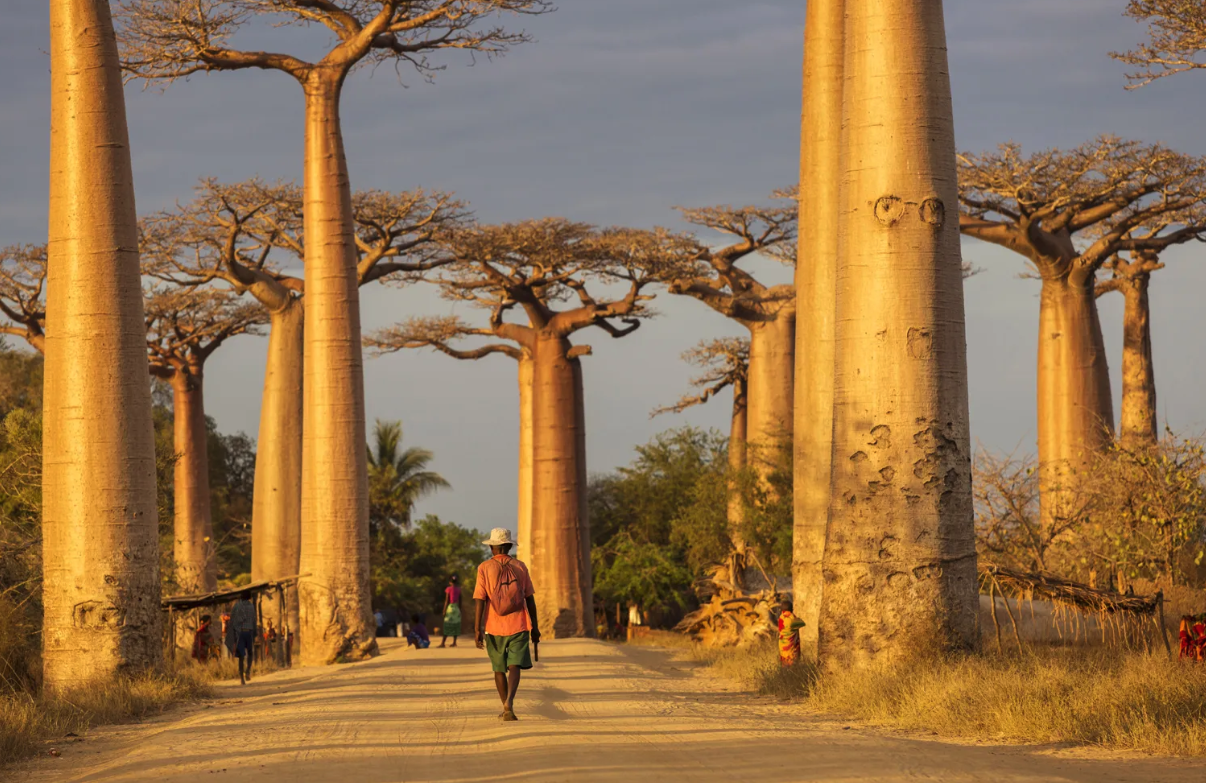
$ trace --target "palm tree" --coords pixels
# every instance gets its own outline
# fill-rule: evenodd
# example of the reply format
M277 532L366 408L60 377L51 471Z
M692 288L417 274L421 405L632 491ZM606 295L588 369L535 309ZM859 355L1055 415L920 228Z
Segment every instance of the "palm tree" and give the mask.
M374 538L384 525L406 528L410 527L412 507L421 498L450 485L440 474L426 469L434 456L431 451L416 447L401 450L403 431L401 421L385 422L378 419L375 423L374 432L375 448L367 448L370 507L370 529Z

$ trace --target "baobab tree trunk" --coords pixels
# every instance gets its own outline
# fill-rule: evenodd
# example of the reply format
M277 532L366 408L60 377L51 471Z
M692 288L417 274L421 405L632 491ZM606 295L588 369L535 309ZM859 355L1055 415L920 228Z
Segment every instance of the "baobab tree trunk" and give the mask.
M571 356L570 361L574 382L576 433L576 448L579 510L578 523L579 533L580 573L579 580L582 586L586 632L586 636L593 637L597 626L594 615L592 545L589 519L587 458L586 449L586 432L585 399L583 369L580 357Z
M805 624L800 633L803 655L816 659L823 585L822 564L829 511L833 416L834 313L837 262L844 34L844 0L814 1L807 4L804 51L799 202L799 236L795 282L797 301L793 445L794 467L793 492L793 588L794 612Z
M1148 446L1156 443L1158 435L1155 380L1151 338L1149 294L1150 273L1143 272L1121 280L1121 289L1125 299L1122 374L1122 399L1120 423L1120 437L1123 444L1130 447Z
M300 566L302 434L303 402L304 299L289 299L284 308L271 314L269 339L256 459L252 519L252 549L251 572L253 581L277 579L298 575ZM299 627L297 591L288 589L284 614L289 628L296 633ZM263 597L265 617L277 617L276 595L271 590Z
M1094 275L1074 268L1067 276L1043 277L1040 303L1037 400L1041 508L1044 519L1051 520L1077 513L1076 474L1085 468L1091 455L1106 448L1112 440L1113 411L1107 362L1094 292Z
M518 479L517 547L519 559L526 561L531 556L532 550L531 527L532 523L533 463L532 399L533 395L533 363L530 355L527 351L523 351L518 362L519 414Z
M977 574L972 509L968 396L953 126L941 0L847 0L841 208L836 293L834 423L830 522L824 556L825 589L819 641L820 660L828 669L858 667L914 655L927 648L974 647L978 634Z
M218 587L210 501L206 418L204 413L202 367L198 364L187 373L177 370L172 376L174 423L174 447L176 458L174 469L174 543L175 579L180 590L188 595L213 591Z
M50 10L51 117L48 275L43 428L43 656L45 688L61 692L157 665L162 653L154 442L133 184L120 69L108 3L101 0L51 0Z
M747 466L748 414L748 398L745 380L737 379L733 384L733 400L730 433L728 445L728 464L730 476L728 484L728 521L730 538L741 561L744 562L745 543L743 534L744 516L744 501L741 489L741 478Z
M794 394L795 302L784 304L774 320L754 323L750 327L751 337L748 373L748 444L747 459L763 477L784 467L792 440Z
M299 584L301 661L305 665L328 664L339 658L358 659L376 652L375 629L370 603L365 415L358 284L349 181L340 127L339 102L343 76L316 69L306 84L304 212L306 285L304 338L303 447L301 571L309 575Z
M542 632L554 638L591 636L593 631L589 549L583 549L584 535L582 471L580 467L580 423L574 366L567 354L571 346L565 338L541 332L537 334L533 352L533 496L531 536L532 546L528 561L534 582Z

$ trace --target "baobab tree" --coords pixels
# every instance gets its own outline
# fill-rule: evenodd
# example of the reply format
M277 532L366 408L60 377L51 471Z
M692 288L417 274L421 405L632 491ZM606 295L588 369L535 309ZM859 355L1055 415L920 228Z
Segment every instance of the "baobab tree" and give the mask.
M593 326L617 338L633 333L648 314L649 286L669 275L672 266L689 264L695 243L664 231L600 230L583 224L552 218L520 223L477 227L456 232L445 248L456 261L433 275L445 298L474 305L490 312L486 326L476 327L457 318L412 319L368 337L367 344L382 352L430 346L456 358L473 359L500 353L521 360L530 356L532 380L532 510L527 557L537 588L537 600L553 637L593 636L589 530L585 501L585 447L583 382L579 357L590 353L589 347L570 343L571 336ZM463 351L451 344L465 337L487 337L502 341ZM517 322L506 320L517 309L524 314Z
M1136 49L1123 53L1112 53L1111 57L1133 66L1139 66L1142 70L1126 74L1132 88L1143 86L1157 79L1193 70L1206 69L1202 56L1206 49L1206 6L1193 0L1130 0L1125 14L1139 22L1148 22L1149 40Z
M833 418L834 331L838 245L838 217L844 53L844 0L807 2L805 21L798 214L798 239L795 277L796 315L793 446L793 596L795 613L806 623L800 633L803 655L816 659L820 612L823 589L822 562L829 513Z
M695 263L688 267L677 266L672 271L678 276L664 280L670 293L693 297L750 330L748 379L748 441L752 452L746 456L762 476L773 471L780 447L792 439L796 302L793 285L765 285L738 264L760 251L780 250L774 257L794 265L794 254L782 251L795 240L796 210L792 207L717 207L680 210L686 222L735 238L734 243L715 249L699 244ZM794 194L779 192L774 196L788 199Z
M912 656L929 646L971 648L978 637L977 575L972 506L967 374L959 232L953 213L957 200L954 136L942 3L937 0L846 0L841 176L836 294L832 494L823 570L825 583L818 654L826 668L855 667Z
M40 354L45 352L45 287L47 270L45 245L19 245L0 248L0 312L8 321L0 325L0 333L20 337Z
M728 449L729 477L728 520L731 539L736 546L738 559L732 577L739 580L745 563L745 549L742 529L744 518L744 500L740 491L740 478L747 468L748 376L750 344L746 338L722 338L709 341L705 340L683 354L683 361L706 370L703 374L692 379L691 385L702 390L698 393L684 396L674 405L658 408L651 414L677 413L707 402L726 388L732 388L732 409Z
M51 121L43 420L43 660L45 688L60 692L101 682L117 674L155 667L162 655L154 441L139 264L137 221L121 74L109 5L105 0L51 0L50 9Z
M302 663L317 664L368 656L376 649L369 588L366 438L357 265L351 193L339 109L344 81L358 65L386 62L409 63L429 79L439 68L427 58L442 49L464 49L496 56L529 39L493 23L501 13L538 14L551 9L545 0L118 0L124 67L131 78L166 83L196 73L253 69L282 71L300 83L305 99L304 188L307 290L304 334L302 492L302 561L306 575L299 585ZM325 26L333 36L332 48L313 63L286 53L232 49L231 37L258 20L282 26Z
M1103 265L1113 276L1097 282L1095 292L1098 297L1113 291L1120 291L1124 298L1122 378L1122 402L1120 416L1119 438L1124 447L1132 449L1155 444L1158 438L1156 395L1151 335L1149 291L1151 273L1165 267L1155 250L1145 250L1124 258L1117 255Z
M143 239L149 274L179 286L192 287L218 282L255 298L269 314L269 340L256 465L252 528L252 577L259 580L289 577L301 573L301 543L302 443L305 280L291 272L306 256L302 189L290 184L267 185L257 181L225 184L203 179L196 198L189 204L151 216L143 221ZM464 205L446 193L418 190L400 193L365 191L352 194L358 285L379 281L406 280L443 263L436 253L438 237L465 219ZM293 600L286 608L291 628L299 627L298 607Z
M195 594L217 590L217 566L210 505L208 434L203 393L205 363L218 347L236 335L252 333L267 320L265 312L258 304L242 302L230 289L160 287L149 291L146 302L147 336L151 374L170 382L173 393L174 505L173 553L175 582L181 592Z
M964 234L1011 249L1028 260L1041 280L1037 406L1042 512L1048 516L1069 514L1075 475L1091 454L1105 449L1113 438L1113 407L1106 355L1095 297L1096 272L1116 254L1154 252L1195 239L1206 227L1206 160L1174 152L1164 147L1104 136L1068 151L1052 149L1025 156L1018 144L1003 144L996 153L960 155L961 228Z

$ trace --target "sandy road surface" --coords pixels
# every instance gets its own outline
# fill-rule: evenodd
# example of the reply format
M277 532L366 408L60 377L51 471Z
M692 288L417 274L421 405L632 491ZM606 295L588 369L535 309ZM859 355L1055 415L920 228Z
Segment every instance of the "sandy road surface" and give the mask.
M541 645L542 661L524 679L516 709L520 722L502 724L485 656L470 646L410 653L389 645L381 657L358 665L275 673L245 686L221 686L217 700L140 725L97 730L86 741L65 746L62 758L47 758L10 770L6 779L46 783L207 780L306 783L550 781L643 783L647 781L995 781L1072 781L1156 783L1206 782L1206 764L1041 748L954 744L860 729L809 716L801 708L749 697L661 650L562 640Z

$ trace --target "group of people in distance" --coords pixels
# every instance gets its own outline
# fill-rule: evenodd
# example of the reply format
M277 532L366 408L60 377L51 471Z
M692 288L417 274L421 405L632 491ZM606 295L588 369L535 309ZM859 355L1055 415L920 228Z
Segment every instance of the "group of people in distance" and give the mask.
M444 603L442 611L443 623L438 630L442 637L440 648L447 646L456 647L458 639L462 632L462 593L458 583L458 575L450 575L448 586L444 589ZM410 629L405 634L407 646L422 649L430 648L430 635L421 615L412 613ZM452 639L452 645L447 645L448 639Z
M1179 629L1180 649L1178 658L1200 661L1206 660L1206 614L1201 614L1196 617L1186 614L1181 619Z

